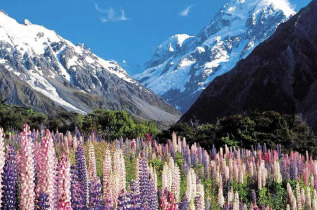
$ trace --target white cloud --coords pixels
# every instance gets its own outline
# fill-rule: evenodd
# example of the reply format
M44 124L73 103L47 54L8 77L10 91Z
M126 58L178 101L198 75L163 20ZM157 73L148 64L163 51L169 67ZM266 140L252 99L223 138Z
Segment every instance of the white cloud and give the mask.
M121 10L121 14L119 15L117 15L117 14L111 6L109 9L104 9L100 8L98 4L96 2L95 4L95 8L98 12L103 13L107 16L101 16L100 20L104 23L109 22L127 21L128 19L125 15L125 11L123 10Z
M194 5L191 5L187 7L179 13L180 16L184 16L184 17L188 16L189 13L191 9Z

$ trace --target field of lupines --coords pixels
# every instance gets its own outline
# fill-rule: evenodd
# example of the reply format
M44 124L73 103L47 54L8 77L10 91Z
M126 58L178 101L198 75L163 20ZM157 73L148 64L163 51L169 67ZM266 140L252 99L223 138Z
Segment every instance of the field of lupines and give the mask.
M218 150L206 151L197 144L189 145L182 139L174 134L167 144L160 144L152 139L150 135L143 139L106 141L96 135L82 136L77 129L73 135L69 132L65 135L55 132L30 130L29 126L25 125L22 133L4 136L4 131L0 128L0 135L1 209L136 209L164 209L168 210L179 209L232 209L236 210L245 209L317 209L317 161L310 157L308 153L304 155L294 152L287 154L282 154L280 146L274 150L267 149L265 145L258 145L256 149L249 150L225 147Z

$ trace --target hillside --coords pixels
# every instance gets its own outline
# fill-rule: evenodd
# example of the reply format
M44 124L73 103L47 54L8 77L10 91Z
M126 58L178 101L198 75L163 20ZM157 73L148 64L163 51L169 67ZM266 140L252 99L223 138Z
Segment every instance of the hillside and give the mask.
M167 124L173 123L179 119L179 113L168 103L151 91L147 89L128 75L126 71L116 62L102 59L92 52L88 47L83 44L76 45L58 35L55 31L47 29L43 26L33 24L26 19L21 24L1 11L0 14L0 68L1 72L0 93L2 98L6 98L9 103L33 108L34 110L47 113L57 113L61 110L74 111L80 113L88 113L95 109L102 108L110 110L124 110L142 119L157 120Z

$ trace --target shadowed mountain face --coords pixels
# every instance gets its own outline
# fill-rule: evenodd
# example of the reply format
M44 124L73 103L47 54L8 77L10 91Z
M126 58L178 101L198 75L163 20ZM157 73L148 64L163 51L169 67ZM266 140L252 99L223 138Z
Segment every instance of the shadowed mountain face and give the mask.
M270 110L274 110L282 113L297 114L301 114L314 131L317 131L317 0L313 0L310 4L287 22L279 26L274 35L257 47L246 59L239 62L234 69L227 73L216 78L201 95L185 115L180 120L188 123L191 120L197 120L201 122L214 122L220 117L227 115L238 113L246 113L253 110L263 111Z
M38 111L53 113L62 110L67 110L82 113L87 113L92 111L93 109L102 108L113 110L124 110L142 119L149 119L164 122L167 124L175 122L179 119L179 112L161 98L129 76L126 72L117 62L104 60L99 57L92 52L83 44L75 45L69 41L64 39L53 31L49 30L42 26L32 24L27 20L20 24L3 12L0 12L0 71L1 76L0 89L1 97L7 98L9 103L31 107Z
M170 103L176 107L182 112L186 112L213 79L227 72L233 68L239 60L248 56L257 45L265 40L274 33L278 25L288 20L295 12L286 4L279 0L231 0L221 8L209 25L204 28L197 36L189 36L185 34L180 34L173 36L158 46L157 50L150 61L146 63L144 72L135 76L141 83L161 96Z

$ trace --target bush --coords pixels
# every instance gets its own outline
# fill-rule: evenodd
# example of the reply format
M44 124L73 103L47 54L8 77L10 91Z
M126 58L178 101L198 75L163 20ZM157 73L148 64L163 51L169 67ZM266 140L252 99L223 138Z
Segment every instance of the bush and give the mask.
M165 143L174 130L178 135L186 137L189 143L198 142L206 149L211 149L214 144L217 147L221 147L225 145L231 146L244 147L250 149L252 145L263 144L265 143L269 148L276 148L276 144L281 144L285 152L295 150L302 153L302 154L308 151L315 156L317 155L317 150L315 146L317 142L317 138L311 131L308 125L298 116L281 114L272 111L263 113L255 112L247 116L243 115L236 115L225 117L219 120L214 124L204 124L193 127L185 123L178 123L172 126L167 130L162 131L157 137L163 142Z
M146 121L138 121L138 124L126 111L111 111L100 109L96 110L92 113L84 115L73 112L69 112L65 111L53 116L47 115L42 113L38 113L32 109L12 105L0 104L0 125L7 131L20 130L23 126L24 123L28 123L33 129L40 129L42 123L47 128L51 130L57 130L63 133L74 130L76 125L80 132L88 133L95 132L99 135L104 137L107 140L112 140L120 137L129 138L135 138L139 136L144 137L148 132L151 136L155 137L159 131L155 123Z

